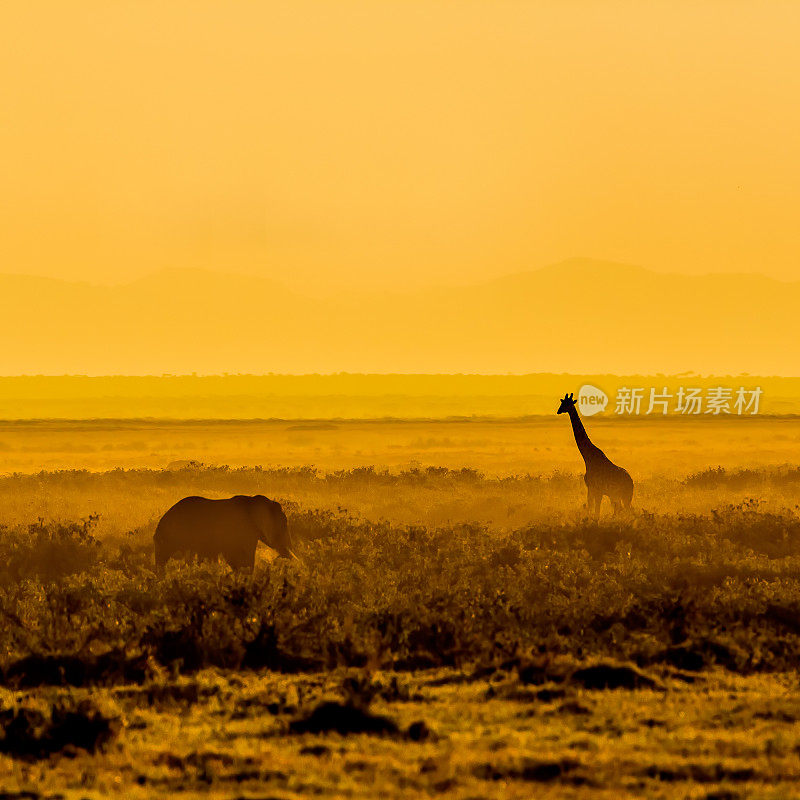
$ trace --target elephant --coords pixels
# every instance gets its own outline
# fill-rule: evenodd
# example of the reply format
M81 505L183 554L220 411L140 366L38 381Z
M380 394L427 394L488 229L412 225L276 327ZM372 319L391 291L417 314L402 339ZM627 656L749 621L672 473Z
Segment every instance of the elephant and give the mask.
M174 557L212 559L222 556L233 569L254 569L256 545L259 539L285 557L294 557L286 516L280 504L261 495L250 496L239 495L226 499L211 499L195 496L184 498L171 507L159 521L154 536L155 563L158 570L162 570L167 561Z

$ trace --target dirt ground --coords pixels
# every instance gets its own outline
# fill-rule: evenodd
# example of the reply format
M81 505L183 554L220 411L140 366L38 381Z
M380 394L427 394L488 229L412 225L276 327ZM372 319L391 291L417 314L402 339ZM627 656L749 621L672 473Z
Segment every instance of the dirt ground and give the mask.
M91 755L81 752L32 763L0 756L0 785L5 797L213 797L217 798L386 797L520 798L535 797L787 798L800 793L800 694L795 673L742 678L718 671L699 675L666 670L643 677L654 682L650 688L590 689L573 680L527 684L516 670L499 670L482 678L453 670L394 674L378 672L356 676L376 692L367 714L388 719L397 729L377 734L342 731L294 732L293 726L325 701L344 703L343 686L353 674L342 671L316 676L236 675L207 671L192 678L144 686L91 691L91 697L118 718L119 734L104 752ZM359 726L340 711L322 724ZM63 690L36 693L39 703L56 698Z

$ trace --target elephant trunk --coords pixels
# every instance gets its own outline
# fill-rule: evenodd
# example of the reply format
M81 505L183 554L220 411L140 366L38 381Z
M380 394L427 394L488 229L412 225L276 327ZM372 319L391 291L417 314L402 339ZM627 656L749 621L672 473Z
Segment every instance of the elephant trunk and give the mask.
M288 522L285 515L281 509L279 524L280 531L276 542L272 545L277 551L280 557L296 560L299 560L292 548L292 539L291 534L288 528Z

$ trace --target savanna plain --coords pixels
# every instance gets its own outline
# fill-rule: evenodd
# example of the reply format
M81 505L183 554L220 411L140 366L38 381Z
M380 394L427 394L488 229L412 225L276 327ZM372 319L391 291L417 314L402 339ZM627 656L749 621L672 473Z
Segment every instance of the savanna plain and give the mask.
M553 415L504 420L382 421L21 421L0 423L0 796L7 798L160 797L547 797L780 798L800 796L800 417L592 418L585 422L594 442L631 473L636 485L633 515L587 520L581 463L567 419ZM288 514L298 560L280 559L260 544L253 576L233 572L222 563L170 563L162 576L153 569L152 535L159 517L181 497L261 493L280 501Z

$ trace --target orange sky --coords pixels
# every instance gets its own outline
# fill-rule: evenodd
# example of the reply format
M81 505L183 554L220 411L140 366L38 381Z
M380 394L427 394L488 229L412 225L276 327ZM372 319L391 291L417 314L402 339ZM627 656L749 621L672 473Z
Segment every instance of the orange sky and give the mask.
M286 0L4 0L0 11L0 270L114 282L170 265L258 273L301 287L469 282L581 255L685 272L751 271L800 280L797 216L800 205L800 2L765 2L529 0Z

